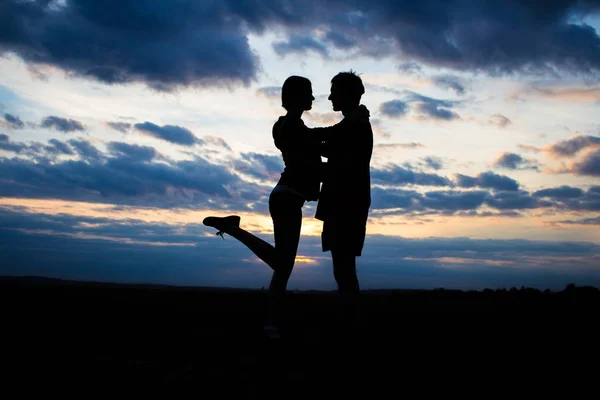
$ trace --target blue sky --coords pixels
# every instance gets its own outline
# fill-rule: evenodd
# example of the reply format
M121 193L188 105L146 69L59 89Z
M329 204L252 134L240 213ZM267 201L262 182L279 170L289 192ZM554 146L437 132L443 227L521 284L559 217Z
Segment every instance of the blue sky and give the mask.
M327 99L331 77L350 68L360 74L367 89L362 101L370 110L376 139L372 164L372 205L364 256L357 260L362 287L475 289L520 286L559 289L570 282L600 286L600 2L596 1L399 1L177 1L7 0L0 4L0 222L1 247L0 274L49 276L75 279L213 286L267 287L270 270L231 237L224 241L200 223L207 215L241 214L243 226L272 243L272 227L266 200L282 169L281 157L272 143L271 126L284 111L280 105L280 86L288 75L303 75L312 81L315 98L313 109L302 117L308 126L332 125L341 119ZM334 289L330 257L319 248L320 222L314 219L314 202L304 207L303 235L290 289Z

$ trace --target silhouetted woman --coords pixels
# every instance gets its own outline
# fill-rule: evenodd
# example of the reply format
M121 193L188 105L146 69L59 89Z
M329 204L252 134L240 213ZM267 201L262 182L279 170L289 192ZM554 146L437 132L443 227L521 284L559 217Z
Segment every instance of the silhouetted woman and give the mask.
M270 334L278 335L274 319L278 313L282 297L285 292L294 264L298 247L302 222L302 208L305 202L318 200L322 170L321 151L326 130L322 129L315 130L307 128L301 118L304 111L310 110L314 99L311 82L306 78L298 76L290 76L284 83L282 89L282 105L287 111L286 115L279 118L273 126L272 133L276 147L281 151L285 167L277 184L272 191L269 198L269 210L273 221L275 247L268 243L239 227L240 217L235 215L226 217L206 217L203 223L219 230L218 234L226 233L239 240L274 270L269 287L269 308L268 321L265 331Z

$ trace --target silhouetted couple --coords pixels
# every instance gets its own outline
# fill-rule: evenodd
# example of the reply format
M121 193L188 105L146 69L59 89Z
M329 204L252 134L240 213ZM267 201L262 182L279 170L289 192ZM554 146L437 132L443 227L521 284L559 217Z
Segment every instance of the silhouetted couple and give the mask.
M332 103L333 110L342 112L344 119L332 127L307 128L301 118L303 112L312 109L313 96L311 82L304 77L292 76L285 80L282 89L282 105L288 113L275 122L272 132L275 145L281 152L285 166L278 183L270 194L269 207L274 226L275 247L239 227L240 216L204 218L204 224L218 229L220 234L227 233L241 242L274 270L269 288L269 303L268 322L264 331L278 335L277 321L281 311L281 304L296 258L302 223L302 208L305 202L318 201L315 217L323 222L322 237L322 251L331 251L335 280L346 305L351 309L356 302L360 290L356 269L356 257L361 255L365 239L367 219L371 202L370 189L370 162L373 145L373 136L367 108L359 103L365 90L361 78L351 71L339 73L332 79L329 99ZM326 163L322 162L321 156L327 159Z

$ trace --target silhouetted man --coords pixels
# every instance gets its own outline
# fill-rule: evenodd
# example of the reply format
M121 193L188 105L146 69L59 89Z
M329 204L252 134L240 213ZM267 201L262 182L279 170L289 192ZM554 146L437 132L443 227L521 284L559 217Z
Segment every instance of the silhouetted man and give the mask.
M360 290L356 270L356 257L361 256L366 233L366 225L371 202L370 189L370 163L373 146L373 133L368 118L355 118L361 114L360 100L365 91L362 81L353 71L340 73L332 79L329 99L332 103L333 110L342 112L344 119L334 127L336 132L330 136L325 146L327 161L319 200L315 217L323 222L322 241L323 251L331 251L335 278L338 288L344 299L353 305Z

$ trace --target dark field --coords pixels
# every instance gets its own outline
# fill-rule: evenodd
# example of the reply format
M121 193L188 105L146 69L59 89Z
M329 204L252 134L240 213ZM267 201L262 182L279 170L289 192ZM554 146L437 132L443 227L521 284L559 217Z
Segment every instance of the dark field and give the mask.
M21 399L29 390L48 395L76 391L83 399L107 391L115 396L126 391L155 394L167 389L172 399L176 393L197 398L335 398L428 397L435 394L474 394L483 399L504 394L514 397L524 389L540 395L566 389L570 399L588 386L598 388L600 291L594 288L569 286L560 292L542 292L532 289L474 292L446 291L397 291L363 292L359 323L355 330L344 329L338 322L336 293L289 293L288 312L280 341L266 340L262 335L264 291L97 284L25 278L0 278L3 345L3 388L14 386Z

